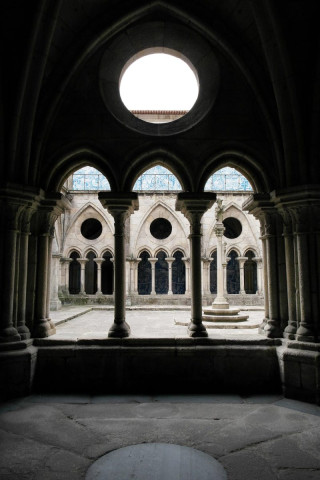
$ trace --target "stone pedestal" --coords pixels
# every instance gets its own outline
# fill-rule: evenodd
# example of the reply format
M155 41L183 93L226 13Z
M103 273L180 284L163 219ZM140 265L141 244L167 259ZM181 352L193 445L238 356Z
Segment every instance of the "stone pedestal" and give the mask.
M229 309L229 304L224 295L225 287L223 266L225 253L223 247L222 239L225 229L222 220L223 212L222 199L217 199L216 216L216 222L214 230L217 240L217 295L213 303L211 308L205 308L204 311L203 320L209 322L238 322L248 320L248 315L238 315L240 310L241 309Z

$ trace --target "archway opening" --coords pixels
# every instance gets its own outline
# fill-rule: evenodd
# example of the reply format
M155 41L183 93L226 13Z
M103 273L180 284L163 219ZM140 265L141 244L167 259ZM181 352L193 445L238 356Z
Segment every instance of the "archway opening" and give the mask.
M185 282L185 265L183 260L184 254L178 250L172 255L175 259L172 264L172 290L173 294L185 294L186 287Z
M257 292L257 264L253 259L255 258L255 254L252 250L248 250L245 255L248 258L244 264L244 286L246 294L256 294Z
M141 259L138 265L138 295L151 295L151 265L149 261L150 255L147 251L142 251L139 257Z
M70 295L71 294L79 294L80 292L80 281L81 267L79 261L78 263L78 258L80 258L80 255L75 251L73 251L70 255L69 259L73 259L72 260L69 265L69 286L68 286Z
M237 191L240 192L253 192L253 188L251 184L247 178L237 170L232 167L227 166L218 170L209 177L205 185L204 190L207 191L215 191L224 192L228 191L233 192Z
M96 256L94 252L90 251L85 257L89 260L86 262L85 269L85 290L86 294L90 295L94 295L96 293L97 289L97 265L95 261L93 260L97 257Z
M230 259L227 264L227 293L230 294L239 294L240 292L240 274L239 263L237 260L238 254L235 250L231 250L228 255Z
M216 294L217 292L217 251L215 250L211 255L212 261L211 259L210 266L210 291L212 294Z
M168 264L166 260L167 255L164 251L160 251L156 256L158 260L155 265L155 290L156 294L168 294Z
M95 168L91 166L85 166L72 173L68 178L65 184L66 189L74 192L81 191L97 191L110 190L110 184L108 180L100 171Z
M111 261L112 257L112 253L108 251L103 254L103 256L104 260L101 265L101 290L103 294L108 295L112 295L113 291L113 281L114 271L113 262Z
M142 174L138 178L133 186L133 190L137 192L148 192L152 191L167 192L174 192L181 191L182 187L179 181L175 175L168 169L161 165L155 165L147 170Z

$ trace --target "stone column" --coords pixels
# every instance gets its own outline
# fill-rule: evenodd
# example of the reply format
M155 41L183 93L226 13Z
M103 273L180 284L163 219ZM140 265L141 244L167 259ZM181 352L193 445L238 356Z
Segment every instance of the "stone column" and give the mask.
M126 337L130 335L130 326L126 323L125 296L126 285L125 278L126 259L125 252L125 221L128 216L138 209L138 195L132 192L128 193L116 192L99 192L99 199L102 204L114 218L114 225L115 229L114 238L114 254L115 282L114 297L115 301L114 318L114 322L109 331L108 337Z
M29 329L26 325L26 311L27 289L28 261L28 251L30 231L30 220L35 211L34 209L28 208L24 210L24 211L21 217L20 237L19 276L19 280L18 291L19 291L17 311L17 329L22 339L28 339L31 335Z
M33 337L46 337L55 333L55 327L49 317L51 258L51 251L55 221L61 213L63 208L61 200L62 195L60 193L47 195L41 200L37 213L37 224L36 228L38 237L36 290L35 315Z
M277 248L277 237L276 222L277 220L275 211L265 212L265 229L266 251L266 264L268 289L269 311L269 317L264 328L266 335L271 338L282 337L282 334L280 322L279 299L278 269Z
M155 265L158 260L158 258L155 258L151 257L147 260L151 263L151 295L155 295L156 294L155 285Z
M261 294L263 293L262 278L262 257L253 257L252 259L257 265L257 294Z
M272 192L274 202L282 218L283 224L284 251L286 272L286 288L288 311L287 310L288 319L284 334L287 338L305 342L314 342L319 340L320 290L319 282L320 270L319 250L320 244L319 240L320 222L320 197L319 186L307 186Z
M205 295L209 295L210 293L210 282L209 278L210 270L210 258L203 257L202 259L203 271L203 294Z
M247 210L255 216L260 222L264 267L264 289L265 311L265 318L259 328L259 333L263 333L272 338L282 337L278 306L278 282L277 271L278 267L277 263L276 236L276 210L269 194L252 194L243 206L243 210Z
M86 263L90 260L87 258L79 258L76 260L80 263L81 267L80 286L80 294L84 295L86 294L85 289L85 267Z
M3 200L1 204L1 214L3 218L2 247L0 255L2 255L1 282L2 306L2 310L0 318L0 342L10 342L19 341L21 338L14 323L13 318L15 286L16 262L16 247L19 217L23 209L22 205Z
M310 242L312 234L312 224L318 220L312 218L312 206L301 202L301 204L289 208L294 222L295 228L296 246L298 282L298 286L300 310L300 319L296 334L296 340L310 342L315 341L315 331L312 312L311 280L312 274L312 262L316 262L312 257L310 246Z
M102 264L105 260L106 259L102 257L100 258L98 257L93 259L94 261L97 265L97 290L96 295L100 295L102 294L101 287L101 266Z
M115 268L114 257L112 257L111 256L110 261L113 265L113 277L112 292L112 293L114 297L115 285Z
M136 259L132 256L127 258L127 260L129 264L129 281L128 292L131 296L132 293L134 293L134 269L135 261Z
M227 301L224 296L224 286L223 269L222 264L224 260L224 249L222 239L225 229L222 220L223 207L222 206L222 202L219 198L216 210L216 221L215 225L214 230L217 240L217 295L215 299L211 305L216 309L226 309L230 307Z
M189 295L190 293L190 259L186 257L183 257L182 260L184 261L185 267L185 286L186 284L185 294Z
M133 291L134 294L138 294L138 266L142 259L141 258L137 258L134 263L133 273L134 277L134 281L133 286L134 290Z
M223 270L224 288L224 295L226 296L228 294L227 289L227 267L228 263L231 259L231 257L226 257L224 262L222 264Z
M51 287L51 281L52 259L52 248L54 236L54 223L51 227L49 237L48 245L47 276L47 286L46 307L46 319L47 317L49 323L54 327L54 325L51 321L50 316L50 309Z
M244 265L245 263L248 259L248 257L238 257L235 259L239 262L240 276L240 294L242 294L242 295L246 293L245 291L244 282Z
M202 308L201 263L201 219L203 215L213 204L216 198L216 194L210 192L196 193L183 192L178 194L176 204L176 210L181 211L190 222L190 233L189 238L190 242L191 262L191 320L188 329L190 337L204 337L208 336L206 329L202 322Z
M292 228L292 219L289 211L285 209L281 209L280 212L282 216L284 225L283 233L285 249L286 276L287 284L288 312L288 324L284 330L284 338L295 339L295 335L297 330L296 303L295 261L294 242L294 238Z
M58 253L52 255L52 276L51 285L50 306L50 310L55 311L60 309L61 307L61 302L58 295L59 289L59 278L60 280L59 269L60 262L62 255Z
M167 261L168 265L168 281L169 279L168 286L168 295L172 295L173 294L172 287L172 264L175 260L175 258L173 257L166 257L165 260Z
M74 260L71 258L62 258L61 261L63 264L64 269L65 273L65 284L63 288L63 293L67 295L71 294L70 293L69 289L70 267L70 263Z

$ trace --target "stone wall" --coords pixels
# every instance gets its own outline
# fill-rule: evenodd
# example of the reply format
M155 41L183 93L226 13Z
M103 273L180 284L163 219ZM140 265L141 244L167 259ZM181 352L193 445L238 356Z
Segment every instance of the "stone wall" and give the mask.
M69 295L67 291L68 275L68 263L63 263L74 251L78 253L80 258L84 258L91 250L98 259L108 250L113 257L114 247L114 229L113 218L102 206L98 199L97 192L80 191L71 193L70 210L65 210L56 223L54 244L51 292L51 309L59 308L59 300L65 303L93 304L98 303L112 303L112 296L101 295L96 298L88 296ZM139 209L128 218L126 226L126 253L128 259L138 259L142 251L147 251L150 257L156 257L159 251L164 250L166 257L172 257L177 250L181 251L187 260L190 256L190 250L188 236L190 232L189 222L180 211L175 211L176 193L151 192L139 194ZM253 250L255 257L261 258L261 242L259 238L259 222L251 215L242 210L242 205L247 198L249 194L238 192L218 194L223 200L224 212L224 219L232 217L240 221L242 228L241 234L235 238L223 237L226 257L232 249L240 257L245 257L248 250ZM202 222L203 289L204 299L204 304L210 304L214 297L210 293L209 266L211 257L216 248L217 241L214 233L215 217L215 205L203 215ZM138 261L133 267L133 277L130 273L130 264L128 260L126 279L128 302L132 304L175 304L190 305L190 294L180 295L176 297L164 295L156 295L157 298L144 298L138 295L137 289ZM171 233L167 238L157 239L150 233L150 225L156 218L162 218L168 220L172 227ZM81 226L86 219L96 219L102 224L102 233L95 239L89 239L84 237L81 232ZM263 284L257 297L237 295L236 301L231 295L230 304L263 304ZM130 283L135 276L135 286Z

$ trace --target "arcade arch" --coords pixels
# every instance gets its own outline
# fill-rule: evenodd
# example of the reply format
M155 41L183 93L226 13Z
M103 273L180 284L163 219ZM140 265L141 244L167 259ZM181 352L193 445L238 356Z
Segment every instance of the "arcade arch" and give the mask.
M170 303L178 295L182 303L190 303L190 290L191 274L189 253L190 249L188 238L190 227L189 221L176 209L177 192L182 189L180 182L170 169L166 168L160 163L155 162L150 168L146 166L136 179L133 188L139 195L139 209L126 220L127 253L126 280L126 294L131 297L131 303L140 303L139 297L152 301L166 297L166 302ZM85 294L92 303L104 301L109 303L114 291L114 277L113 252L114 246L113 227L114 219L101 205L97 194L102 185L109 189L110 185L107 179L96 168L83 166L75 170L63 186L71 195L71 208L64 213L64 226L56 232L66 232L60 243L63 247L61 266L61 282L63 284L64 260L71 248L76 247L78 252L71 261L67 260L69 271L69 289L59 288L61 302L77 302L77 296ZM232 167L225 166L210 176L207 182L211 187L223 184L224 188L233 187L231 191L219 191L217 195L223 199L226 222L231 218L241 223L245 235L224 237L225 251L232 252L231 258L226 258L224 270L226 295L253 295L255 286L257 282L251 257L244 269L240 270L238 258L243 258L240 253L253 248L260 253L261 248L257 241L259 234L258 226L252 227L252 222L242 210L242 204L252 190L249 182ZM203 247L202 270L203 295L204 303L211 303L216 291L216 241L214 233L215 217L215 205L202 216L202 241ZM244 290L240 293L240 273L244 271ZM85 235L80 231L83 224L89 224ZM260 294L258 302L262 303L263 299ZM211 252L207 259L206 250ZM99 222L102 229L98 233ZM84 276L81 282L81 270ZM236 191L235 186L242 189Z

